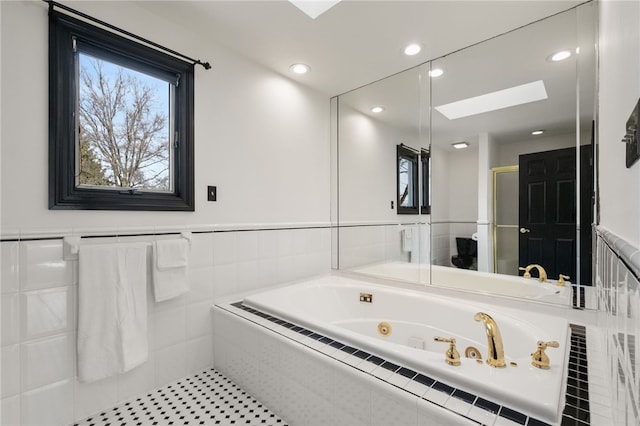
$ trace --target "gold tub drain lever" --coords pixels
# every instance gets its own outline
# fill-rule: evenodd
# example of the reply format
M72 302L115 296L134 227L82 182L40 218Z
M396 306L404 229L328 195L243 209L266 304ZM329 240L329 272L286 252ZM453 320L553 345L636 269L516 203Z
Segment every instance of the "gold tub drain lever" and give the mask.
M445 362L450 365L457 366L461 364L459 352L457 350L455 346L456 342L455 338L434 337L434 341L439 342L444 342L449 343L449 347L445 353Z

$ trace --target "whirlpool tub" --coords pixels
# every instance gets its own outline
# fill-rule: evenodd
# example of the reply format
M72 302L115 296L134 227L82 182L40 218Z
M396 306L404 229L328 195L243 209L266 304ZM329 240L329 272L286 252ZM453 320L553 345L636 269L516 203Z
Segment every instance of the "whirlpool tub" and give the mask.
M548 424L558 424L563 410L570 333L567 321L557 317L467 301L431 294L427 291L412 290L335 275L331 275L251 295L234 304L279 324L295 325L294 330L302 329L379 358L462 391ZM495 342L488 339L489 332L485 322L473 319L481 312L492 317L499 330L504 349L505 368L496 368L487 364L488 344ZM558 341L559 347L546 349L550 362L548 370L532 366L532 355L540 341ZM461 364L456 366L445 363L445 353L449 346L446 342L433 341L435 337L455 338Z

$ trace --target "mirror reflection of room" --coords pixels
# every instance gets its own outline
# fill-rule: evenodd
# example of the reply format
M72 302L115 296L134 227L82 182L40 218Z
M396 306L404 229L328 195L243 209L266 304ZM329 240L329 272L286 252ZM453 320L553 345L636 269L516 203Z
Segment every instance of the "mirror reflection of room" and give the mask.
M571 285L591 286L592 167L592 129L595 81L594 30L584 22L595 22L593 5L586 4L443 57L340 96L340 131L338 142L340 157L340 269L416 282L566 305L576 303ZM425 149L429 155L428 182L418 173L420 198L410 192L415 166L406 159L395 165L391 148L404 144L409 152ZM387 154L373 150L372 143L385 140ZM385 105L383 113L375 114L366 110L372 105ZM428 196L429 209L412 210ZM398 184L393 192L382 191L389 180ZM370 223L372 219L378 226L347 227L341 225ZM399 169L396 177L385 171L393 164ZM371 152L361 150L366 143Z

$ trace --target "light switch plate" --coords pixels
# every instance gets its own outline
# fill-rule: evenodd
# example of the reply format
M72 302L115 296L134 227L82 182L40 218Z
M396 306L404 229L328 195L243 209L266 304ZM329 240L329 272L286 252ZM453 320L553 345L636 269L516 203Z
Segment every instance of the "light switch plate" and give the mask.
M207 195L207 200L210 201L217 201L217 187L215 186L208 186Z

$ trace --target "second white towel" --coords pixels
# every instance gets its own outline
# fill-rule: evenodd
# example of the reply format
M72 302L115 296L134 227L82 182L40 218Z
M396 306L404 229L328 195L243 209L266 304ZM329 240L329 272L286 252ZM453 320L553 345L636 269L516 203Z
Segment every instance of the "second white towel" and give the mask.
M189 254L190 248L188 239L177 239L159 240L154 243L152 270L154 293L155 302L159 302L171 299L189 291L188 280L188 272Z

